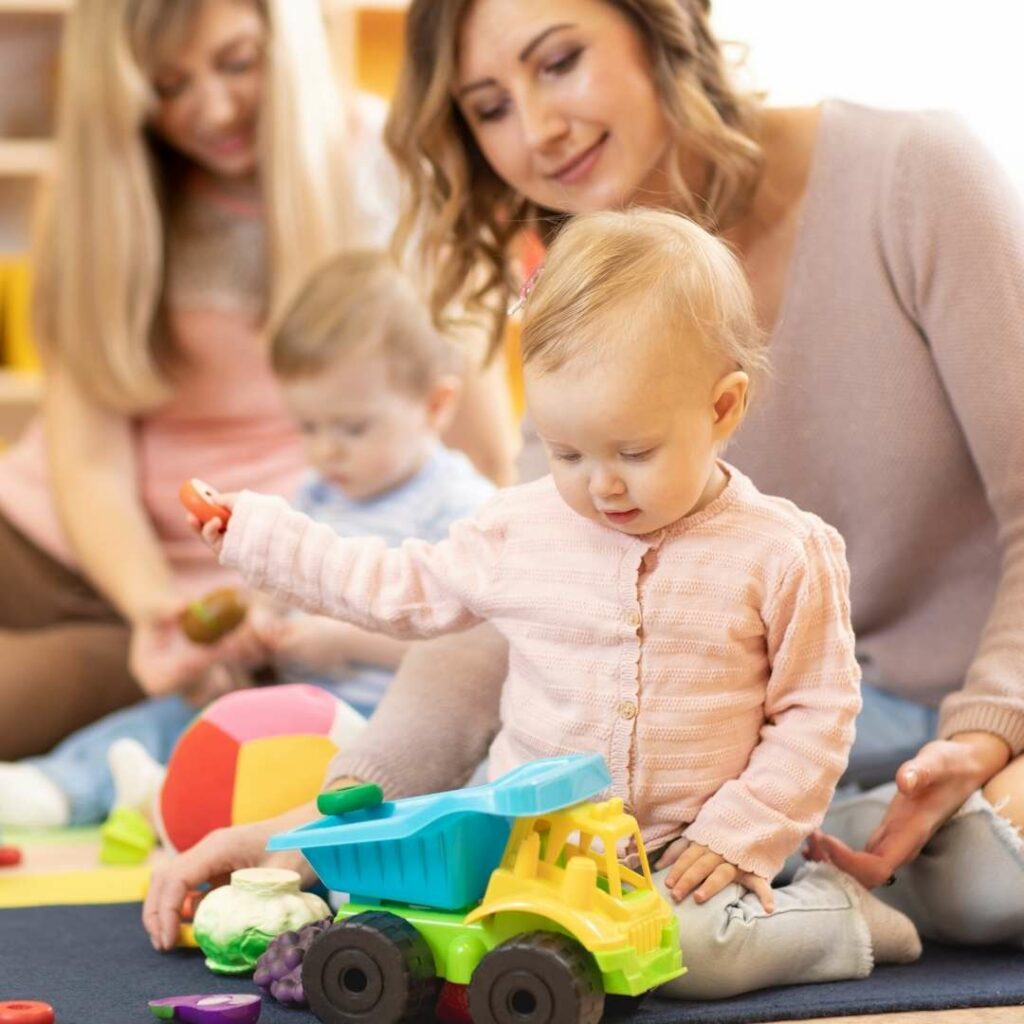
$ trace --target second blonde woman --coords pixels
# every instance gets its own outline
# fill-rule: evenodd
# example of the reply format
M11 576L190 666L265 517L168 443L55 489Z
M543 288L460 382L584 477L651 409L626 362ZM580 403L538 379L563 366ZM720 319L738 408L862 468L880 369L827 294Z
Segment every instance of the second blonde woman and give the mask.
M0 462L0 554L6 582L0 603L0 760L44 752L69 731L145 694L186 694L196 701L237 683L263 652L245 630L212 649L193 646L180 633L178 617L186 602L227 578L207 565L184 525L175 494L181 479L205 473L287 494L302 467L301 448L270 373L264 329L313 266L339 247L386 242L394 219L393 171L380 143L383 108L340 87L316 0L82 0L68 16L62 59L57 170L41 220L35 265L37 322L46 380L43 417ZM496 476L507 474L508 451L494 417L478 415L479 457Z

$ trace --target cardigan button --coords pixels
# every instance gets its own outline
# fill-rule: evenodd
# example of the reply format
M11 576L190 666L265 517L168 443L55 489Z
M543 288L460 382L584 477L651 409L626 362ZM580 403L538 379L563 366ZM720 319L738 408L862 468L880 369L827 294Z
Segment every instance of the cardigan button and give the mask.
M619 713L622 718L626 720L632 720L638 715L638 709L636 704L630 701L623 701L619 706Z
M629 626L636 628L640 626L642 619L640 612L635 609L629 609L625 616L625 620Z

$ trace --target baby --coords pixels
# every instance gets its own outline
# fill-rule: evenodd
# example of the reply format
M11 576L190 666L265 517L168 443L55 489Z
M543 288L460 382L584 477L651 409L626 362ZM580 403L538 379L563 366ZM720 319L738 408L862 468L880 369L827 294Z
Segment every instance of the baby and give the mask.
M299 489L295 506L342 537L374 537L390 548L411 537L434 543L444 538L454 521L476 512L495 493L494 485L476 470L465 455L445 447L440 439L455 413L461 387L462 358L457 348L438 334L411 283L382 253L368 251L340 254L316 273L295 300L274 333L270 358L286 405L302 435L310 470ZM384 693L408 643L321 616L266 617L258 614L255 622L287 679L321 682L363 714L370 715Z
M754 893L764 910L747 918L778 922L798 944L820 926L822 942L870 942L861 961L912 958L920 948L911 924L831 868L814 868L815 878L777 891L769 885L785 859L820 822L845 764L860 703L843 541L833 528L784 499L766 496L720 455L743 419L766 358L744 273L724 246L692 223L671 213L641 210L580 216L563 229L524 304L523 351L526 402L549 457L551 476L498 493L476 518L457 523L441 544L409 541L394 550L372 540L343 540L276 499L246 492L222 497L232 511L223 536L216 520L202 529L205 540L253 586L308 609L402 638L434 636L490 621L509 641L509 666L489 769L494 778L526 760L577 751L600 751L661 870L658 880L673 898L709 902L733 883ZM764 930L769 984L791 979L779 935ZM847 918L770 913L779 895L790 909L842 908ZM730 919L721 906L721 928L709 923L707 935L719 935Z

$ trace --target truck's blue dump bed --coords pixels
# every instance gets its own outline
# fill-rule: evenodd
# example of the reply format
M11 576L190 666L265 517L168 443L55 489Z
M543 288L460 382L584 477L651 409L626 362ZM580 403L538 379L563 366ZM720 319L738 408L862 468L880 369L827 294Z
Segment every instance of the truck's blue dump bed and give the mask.
M456 911L480 901L492 871L499 864L514 818L547 814L594 797L610 784L610 778L600 754L555 758L523 765L490 784L451 792L410 798L329 817L272 838L268 845L269 850L299 849L329 888L376 900L388 900Z

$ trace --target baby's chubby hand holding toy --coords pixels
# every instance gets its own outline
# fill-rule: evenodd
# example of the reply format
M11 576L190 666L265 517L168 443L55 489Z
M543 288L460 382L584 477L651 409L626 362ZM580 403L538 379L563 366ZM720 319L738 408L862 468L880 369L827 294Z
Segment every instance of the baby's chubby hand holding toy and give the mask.
M219 554L235 500L235 494L221 494L208 484L195 477L183 483L179 491L179 496L188 513L188 523L215 553Z

